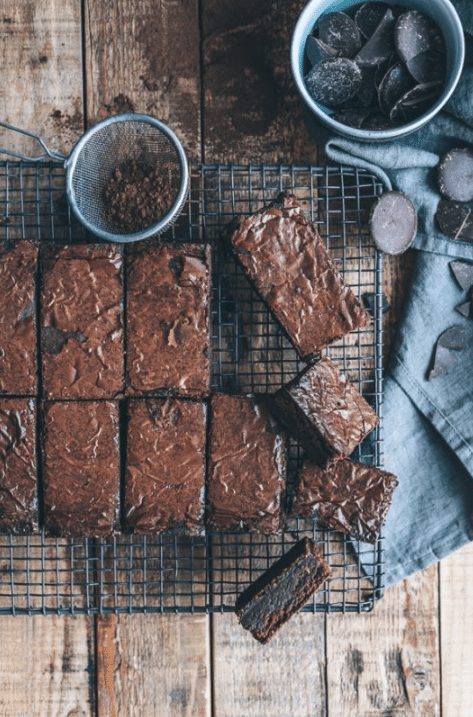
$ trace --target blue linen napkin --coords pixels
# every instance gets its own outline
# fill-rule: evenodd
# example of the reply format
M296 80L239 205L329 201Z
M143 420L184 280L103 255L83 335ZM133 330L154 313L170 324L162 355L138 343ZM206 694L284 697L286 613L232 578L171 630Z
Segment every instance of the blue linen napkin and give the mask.
M440 156L454 146L473 145L473 1L453 0L466 32L467 60L459 85L444 111L423 129L404 139L382 144L367 144L332 136L325 145L328 157L340 163L363 167L378 175L386 185L403 191L414 201L419 213L419 231L413 246L418 252L411 290L407 297L385 389L383 412L384 466L400 478L384 533L386 584L393 583L438 560L473 539L473 320L461 316L454 308L467 299L453 276L449 264L453 260L473 261L473 243L449 240L437 228L434 216L440 198L436 185L436 169ZM452 325L464 326L467 346L458 355L458 363L449 373L428 382L427 378L437 337Z

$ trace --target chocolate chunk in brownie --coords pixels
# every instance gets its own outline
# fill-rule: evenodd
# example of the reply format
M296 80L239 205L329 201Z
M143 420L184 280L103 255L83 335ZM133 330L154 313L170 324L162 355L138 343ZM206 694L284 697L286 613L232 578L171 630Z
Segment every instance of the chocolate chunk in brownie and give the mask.
M210 444L208 495L209 521L212 526L220 530L242 529L267 533L276 532L282 528L282 498L285 482L287 461L285 439L262 402L249 397L214 394L211 401Z
M307 452L318 462L323 464L331 457L347 457L377 425L379 420L375 412L345 375L341 373L330 359L324 358L305 369L294 379L279 390L273 397L273 407L276 415L291 434L300 441Z
M36 405L34 399L18 398L0 398L0 532L10 534L22 534L34 532L38 527L37 492L36 424Z
M306 217L295 197L283 192L274 203L255 214L242 220L231 238L231 244L235 255L259 294L284 329L301 357L305 360L315 356L323 347L348 333L368 323L368 314L350 289L345 284L315 227Z
M277 630L295 614L322 585L330 574L330 568L317 550L312 540L303 538L246 589L238 598L236 604L236 612L242 627L250 631L259 642L266 643L273 637Z
M108 401L46 402L44 413L43 453L44 459L43 475L44 483L44 520L47 533L56 536L97 537L113 534L118 519L120 462L119 453L119 420L117 403Z
M142 248L134 249L128 258L127 281L127 361L128 393L133 394L146 394L161 393L200 397L208 394L210 382L210 340L209 317L210 289L210 249L208 245L186 244L148 245Z
M33 396L37 390L37 374L36 301L38 246L30 241L20 241L14 244L0 243L0 394Z
M41 305L41 338L44 397L57 399L84 398L112 398L124 390L124 375L122 254L119 248L109 245L70 245L61 247L48 246L42 250L43 278Z
M193 402L180 399L130 399L128 409L127 464L125 483L125 521L127 527L140 534L153 534L172 529L192 534L201 534L204 529L205 458L206 434L206 405L201 402Z
M332 462L325 468L306 462L301 469L296 490L292 511L296 516L309 517L318 512L320 525L341 531L366 542L375 542L380 533L392 500L392 494L399 482L393 474L381 470L371 465L360 464L347 459Z

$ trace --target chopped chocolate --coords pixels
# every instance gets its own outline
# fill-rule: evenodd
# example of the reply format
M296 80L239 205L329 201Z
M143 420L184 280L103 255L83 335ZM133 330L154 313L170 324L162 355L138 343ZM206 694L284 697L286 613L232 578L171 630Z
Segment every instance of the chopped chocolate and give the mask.
M368 314L350 289L345 284L314 226L306 217L295 197L288 193L282 193L274 203L251 216L242 220L231 238L233 251L261 297L284 329L301 357L306 360L317 355L323 347L349 332L366 325L369 320Z
M325 469L308 462L304 463L299 476L292 511L296 515L303 517L311 517L317 512L320 526L343 532L363 541L374 543L378 537L392 501L392 494L399 482L393 474L381 470L373 466L347 460L331 461Z
M362 296L362 300L365 307L369 313L373 316L375 315L376 301L376 294L372 292L365 292ZM382 297L382 314L386 313L391 309L390 304L385 294L383 292Z
M311 66L313 66L326 59L337 56L338 52L318 38L309 35L306 42L305 49L307 58Z
M473 241L473 214L471 208L464 204L446 200L441 200L438 205L435 217L438 225L440 229L445 235L454 240Z
M106 536L113 533L118 521L120 465L118 427L119 421L117 404L109 401L79 401L69 402L46 403L44 414L43 452L44 458L44 520L47 533L56 536L95 537Z
M312 68L305 78L307 89L314 100L330 108L337 108L356 95L361 87L362 83L362 74L358 65L353 61L347 58L340 57L323 60Z
M473 318L472 305L472 301L468 301L461 304L456 307L456 311L466 318Z
M333 456L338 457L348 456L378 424L379 420L375 412L345 375L341 373L330 359L323 358L315 364L308 367L276 393L273 398L273 404L276 415L291 434L301 442L307 453L322 465Z
M36 435L36 406L34 400L23 398L0 398L0 533L15 534L24 534L34 532L38 527L37 480Z
M0 394L21 395L35 395L37 388L37 364L36 355L37 351L36 330L36 286L38 246L28 241L20 241L14 244L0 243Z
M460 287L465 291L469 291L473 286L473 263L466 262L460 261L452 261L449 265L454 276Z
M473 201L473 150L466 148L454 148L443 157L440 162L438 172L438 180L440 192L448 199L457 202L469 202Z
M442 346L448 349L459 351L463 350L465 345L465 329L461 326L453 326L442 333L438 339L438 345Z
M370 215L369 224L372 239L379 250L391 255L401 254L409 248L417 234L417 212L409 198L403 193L395 191L390 191L382 194L373 204Z
M285 437L278 429L263 403L250 397L213 394L211 401L208 495L208 510L209 522L213 527L223 530L240 529L265 533L278 532L282 527L282 502L286 473L286 454Z
M319 37L325 44L334 49L342 56L348 58L353 58L357 53L361 46L360 34L357 26L352 18L344 12L334 12L322 15L319 21L318 26Z
M464 347L465 334L463 326L455 326L448 329L441 334L437 340L434 352L433 365L428 374L427 380L431 380L443 375L448 374L451 369L453 369L458 362L457 352L461 351Z
M124 509L126 527L140 534L154 534L169 530L193 534L202 534L204 529L205 454L206 438L206 406L202 403L167 398L163 399L131 399L128 405L128 425Z
M44 248L42 257L43 271L43 283L41 297L41 336L43 383L45 396L50 399L93 398L111 398L124 391L124 375L122 251L111 245L70 245L58 247L50 245Z
M210 385L210 326L209 315L210 293L210 247L206 245L177 244L149 245L133 250L128 259L127 282L127 389L130 394L144 394L163 393L190 396L204 396L208 394Z
M330 568L318 551L313 541L304 537L240 594L236 602L236 613L243 628L249 631L261 643L267 643L281 626L287 622L309 599L323 584L330 574Z

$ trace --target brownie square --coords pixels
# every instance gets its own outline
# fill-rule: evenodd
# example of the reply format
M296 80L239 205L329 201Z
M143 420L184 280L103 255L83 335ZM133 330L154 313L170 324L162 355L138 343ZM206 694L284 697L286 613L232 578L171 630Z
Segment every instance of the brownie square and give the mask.
M44 409L43 455L44 459L43 477L44 487L44 519L46 531L55 536L96 537L113 534L118 519L120 463L119 452L119 416L117 403L109 401L47 402Z
M262 402L249 397L214 394L211 401L210 444L208 495L209 523L220 530L240 529L268 533L276 532L282 529L282 500L285 483L287 462L285 437L279 430Z
M204 527L206 441L206 404L171 398L163 399L149 399L131 399L128 404L127 464L125 483L125 522L127 527L140 534L154 534L170 530L193 534L203 533Z
M41 302L41 340L44 395L50 399L97 398L112 398L124 390L124 361L122 256L121 249L110 245L69 245L61 247L47 246L42 251L43 279Z
M0 394L33 396L37 390L37 347L36 298L38 245L27 241L20 241L14 244L0 243Z
M290 433L298 440L313 459L323 465L331 456L342 457L350 455L353 451L378 424L379 420L375 412L345 375L341 373L330 359L324 358L315 364L306 368L291 381L274 394L273 407L277 416Z
M34 399L16 398L0 398L0 532L10 534L22 534L34 532L38 527L37 492L36 424L36 405Z
M392 494L399 482L393 474L381 470L373 466L354 462L347 459L332 462L325 468L306 462L301 469L296 490L292 511L296 515L303 517L310 517L316 512L319 517L319 522L322 527L330 527L364 541L374 543L378 537L392 501Z
M294 196L288 193L282 193L273 204L242 220L231 237L233 252L264 302L284 329L302 359L308 360L318 354L323 347L348 333L369 323L369 316L350 288L346 286L331 257L324 245L314 225L308 221L301 207Z
M238 598L236 604L236 613L243 628L250 631L259 642L266 643L273 637L277 630L295 614L322 585L330 574L330 568L318 551L313 541L308 538L303 538L247 588Z
M160 393L200 397L208 395L210 382L210 331L209 324L210 282L210 246L194 244L168 244L164 245L151 245L133 250L128 258L127 281L127 373L129 394L147 394Z

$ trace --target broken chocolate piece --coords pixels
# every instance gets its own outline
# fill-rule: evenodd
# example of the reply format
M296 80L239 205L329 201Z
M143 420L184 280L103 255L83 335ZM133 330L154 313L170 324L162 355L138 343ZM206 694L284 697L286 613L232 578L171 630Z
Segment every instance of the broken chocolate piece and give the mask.
M415 238L417 230L417 212L409 198L403 192L391 191L383 194L377 199L371 210L369 224L372 238L378 249L388 254L393 255L401 254L409 248Z
M338 54L346 58L353 58L357 53L361 46L361 40L359 31L354 21L350 16L343 12L335 12L322 15L318 23L319 38L329 46L336 50Z
M273 637L276 631L294 615L321 586L330 574L330 569L311 539L303 538L246 589L237 599L235 609L241 625L247 630L261 643L266 643Z
M443 375L448 374L451 369L458 363L457 353L464 348L464 331L463 327L455 326L448 329L441 334L437 340L434 353L433 366L428 375L427 380L431 380Z
M406 63L418 55L427 51L442 48L443 44L442 38L438 29L430 19L422 13L416 10L409 10L398 17L394 33L396 46L400 56Z
M362 296L362 300L365 307L373 317L375 313L376 299L376 294L372 292L365 292ZM386 313L391 309L390 304L387 298L383 292L382 297L382 313Z
M292 511L296 515L303 517L311 517L317 512L321 527L332 528L348 534L363 541L374 543L378 537L392 501L393 492L399 483L396 476L372 466L347 460L333 461L325 468L305 462L299 475Z
M472 304L471 300L461 304L456 307L456 311L466 318L472 318Z
M466 262L460 261L452 261L449 265L460 287L465 291L469 291L473 284L473 263Z
M406 64L408 70L417 83L427 83L433 81L440 81L444 79L445 75L445 69L446 63L445 56L435 50L428 50L417 55L409 60Z
M379 112L375 112L370 114L369 114L363 123L362 128L368 130L381 131L389 128L391 125L387 117L383 113Z
M364 109L360 110L358 109L343 109L332 115L332 119L351 127L361 128L363 124L367 118L370 114L370 109Z
M383 62L388 60L394 50L393 31L395 20L393 13L391 9L387 9L375 31L368 41L358 53L355 59L358 64L365 65L376 66Z
M451 350L460 351L464 349L465 341L465 331L463 327L459 326L453 326L442 333L438 339L438 345Z
M472 211L467 205L447 200L441 200L438 205L435 217L440 230L451 239L456 240L469 241L473 241L473 216Z
M456 148L445 154L439 165L438 178L440 192L448 199L458 202L468 202L473 201L473 151L466 148Z
M322 61L310 70L306 77L306 86L313 99L331 108L339 107L356 95L362 85L362 74L357 64L348 58L341 57Z
M306 42L305 49L307 58L311 66L314 66L323 60L335 57L337 57L338 53L337 50L327 45L319 38L309 36Z

